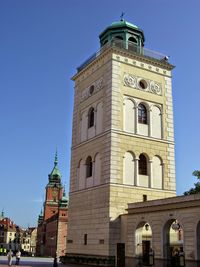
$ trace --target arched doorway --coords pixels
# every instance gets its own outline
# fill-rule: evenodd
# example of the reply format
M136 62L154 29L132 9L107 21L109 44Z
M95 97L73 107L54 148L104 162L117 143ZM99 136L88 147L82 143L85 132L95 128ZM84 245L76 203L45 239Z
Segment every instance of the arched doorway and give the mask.
M163 232L163 242L164 246L163 249L164 259L172 263L173 266L178 266L179 258L180 254L184 252L184 233L183 228L180 222L176 219L172 219L168 221L167 222L164 227Z
M150 224L147 222L141 222L138 226L135 232L135 256L139 258L142 258L144 264L147 263L148 263L149 259L150 252L152 251L152 230Z

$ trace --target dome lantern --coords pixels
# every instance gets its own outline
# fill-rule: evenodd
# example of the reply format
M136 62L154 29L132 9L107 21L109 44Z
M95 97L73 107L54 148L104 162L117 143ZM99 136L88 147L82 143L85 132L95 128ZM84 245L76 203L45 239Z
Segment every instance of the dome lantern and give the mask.
M126 21L125 19L121 18L121 20L116 22L114 22L109 26L99 35L101 47L105 45L107 43L117 39L117 40L121 40L121 42L130 43L134 43L132 44L138 47L143 47L145 39L143 31L135 25Z

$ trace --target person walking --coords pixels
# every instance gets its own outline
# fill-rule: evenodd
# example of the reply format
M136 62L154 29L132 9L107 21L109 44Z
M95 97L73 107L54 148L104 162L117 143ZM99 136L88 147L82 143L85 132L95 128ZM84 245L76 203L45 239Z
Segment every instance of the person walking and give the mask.
M20 250L19 249L16 253L16 265L19 265L21 254Z
M13 254L11 249L10 249L7 255L8 261L8 266L12 266L12 260Z

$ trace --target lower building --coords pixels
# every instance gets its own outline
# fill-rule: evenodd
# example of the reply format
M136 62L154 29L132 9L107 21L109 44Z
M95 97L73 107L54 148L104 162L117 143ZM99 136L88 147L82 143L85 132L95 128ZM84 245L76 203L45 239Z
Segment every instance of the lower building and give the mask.
M151 254L153 254L154 262L154 266L160 267L164 264L172 264L177 261L177 265L172 266L185 266L185 261L187 267L200 266L196 264L200 259L200 193L188 196L182 196L144 202L128 204L127 214L121 216L121 243L124 244L125 248L126 267L134 266L138 264L139 261L145 261L148 266Z
M20 227L15 224L10 218L4 217L4 215L2 212L0 223L0 254L6 254L6 252L10 249L15 252L16 251L21 249L21 238L23 231Z
M36 244L37 232L37 228L35 227L30 227L24 231L22 235L21 249L24 255L27 255L34 256L36 252Z
M10 218L4 216L4 215L3 211L0 217L0 255L6 255L7 252L10 248L14 253L19 250L22 252L22 255L35 255L36 241L37 228L33 227L29 227L28 229L24 229L15 224Z

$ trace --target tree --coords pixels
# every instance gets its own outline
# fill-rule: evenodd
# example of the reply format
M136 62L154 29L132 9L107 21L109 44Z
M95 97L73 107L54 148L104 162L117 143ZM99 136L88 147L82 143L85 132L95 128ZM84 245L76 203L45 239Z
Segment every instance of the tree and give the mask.
M194 183L194 188L192 188L188 191L184 192L184 195L188 195L200 193L200 172L199 170L195 170L192 174L193 176L197 177L198 181L197 183Z

